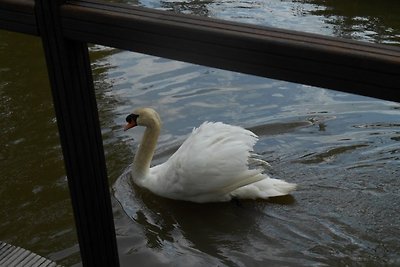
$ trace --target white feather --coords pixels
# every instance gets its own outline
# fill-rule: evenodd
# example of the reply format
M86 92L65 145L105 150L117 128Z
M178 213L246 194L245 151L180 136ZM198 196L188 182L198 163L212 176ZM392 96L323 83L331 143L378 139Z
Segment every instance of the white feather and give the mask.
M296 185L280 180L270 178L259 169L249 169L248 164L252 154L254 145L258 140L256 135L250 131L237 126L228 125L220 122L204 122L200 127L193 129L191 134L174 154L164 163L151 168L141 177L134 177L134 181L139 185L147 188L154 193L167 198L197 202L206 202L229 201L232 197L254 199L285 195L294 190ZM138 171L133 170L133 175L138 175ZM135 162L133 168L141 163Z

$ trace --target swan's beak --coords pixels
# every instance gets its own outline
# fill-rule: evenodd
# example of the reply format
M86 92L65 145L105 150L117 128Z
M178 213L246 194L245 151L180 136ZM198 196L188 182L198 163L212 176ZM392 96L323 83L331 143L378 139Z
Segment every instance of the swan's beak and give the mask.
M129 123L127 123L124 127L124 131L125 131L138 125L135 123L137 122L133 121Z

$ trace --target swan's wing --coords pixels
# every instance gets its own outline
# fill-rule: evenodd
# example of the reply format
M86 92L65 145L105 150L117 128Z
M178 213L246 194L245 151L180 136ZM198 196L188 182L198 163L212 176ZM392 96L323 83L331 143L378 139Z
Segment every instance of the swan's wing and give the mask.
M265 175L267 177L262 180L239 188L235 190L231 193L235 197L243 199L252 199L261 198L266 199L270 197L273 197L287 195L296 189L297 185L293 183L289 183L285 181L276 179L270 178Z
M192 133L170 159L159 167L158 172L164 172L160 177L159 183L164 187L164 191L167 191L174 195L181 195L182 199L186 195L191 198L203 195L222 195L230 192L242 186L264 179L264 177L259 169L248 170L248 161L254 145L258 140L255 134L247 130L240 127L219 123L205 122L199 128L195 128Z

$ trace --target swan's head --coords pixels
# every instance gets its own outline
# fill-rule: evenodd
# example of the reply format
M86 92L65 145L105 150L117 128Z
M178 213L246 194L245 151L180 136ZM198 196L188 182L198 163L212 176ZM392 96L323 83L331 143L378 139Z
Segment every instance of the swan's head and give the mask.
M158 114L154 109L148 108L141 108L134 110L131 114L126 117L127 124L124 128L124 130L127 130L136 126L144 126L150 128L160 128L161 124L161 122L160 118Z

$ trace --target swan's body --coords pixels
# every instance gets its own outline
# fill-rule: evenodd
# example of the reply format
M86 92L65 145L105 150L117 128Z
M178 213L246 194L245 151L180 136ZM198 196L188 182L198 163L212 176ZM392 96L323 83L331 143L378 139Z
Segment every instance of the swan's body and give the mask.
M131 128L137 125L145 126L146 128L140 147L135 156L132 168L133 181L138 185L146 188L156 194L166 198L198 202L211 202L228 201L234 198L252 199L279 196L288 194L296 188L295 184L271 178L267 175L262 173L262 169L249 169L248 165L253 147L257 140L257 136L252 132L237 126L220 123L205 122L199 128L195 128L192 133L175 153L164 163L150 168L150 163L152 159L161 127L161 122L159 116L152 108L142 108L127 117L128 124L125 129Z

